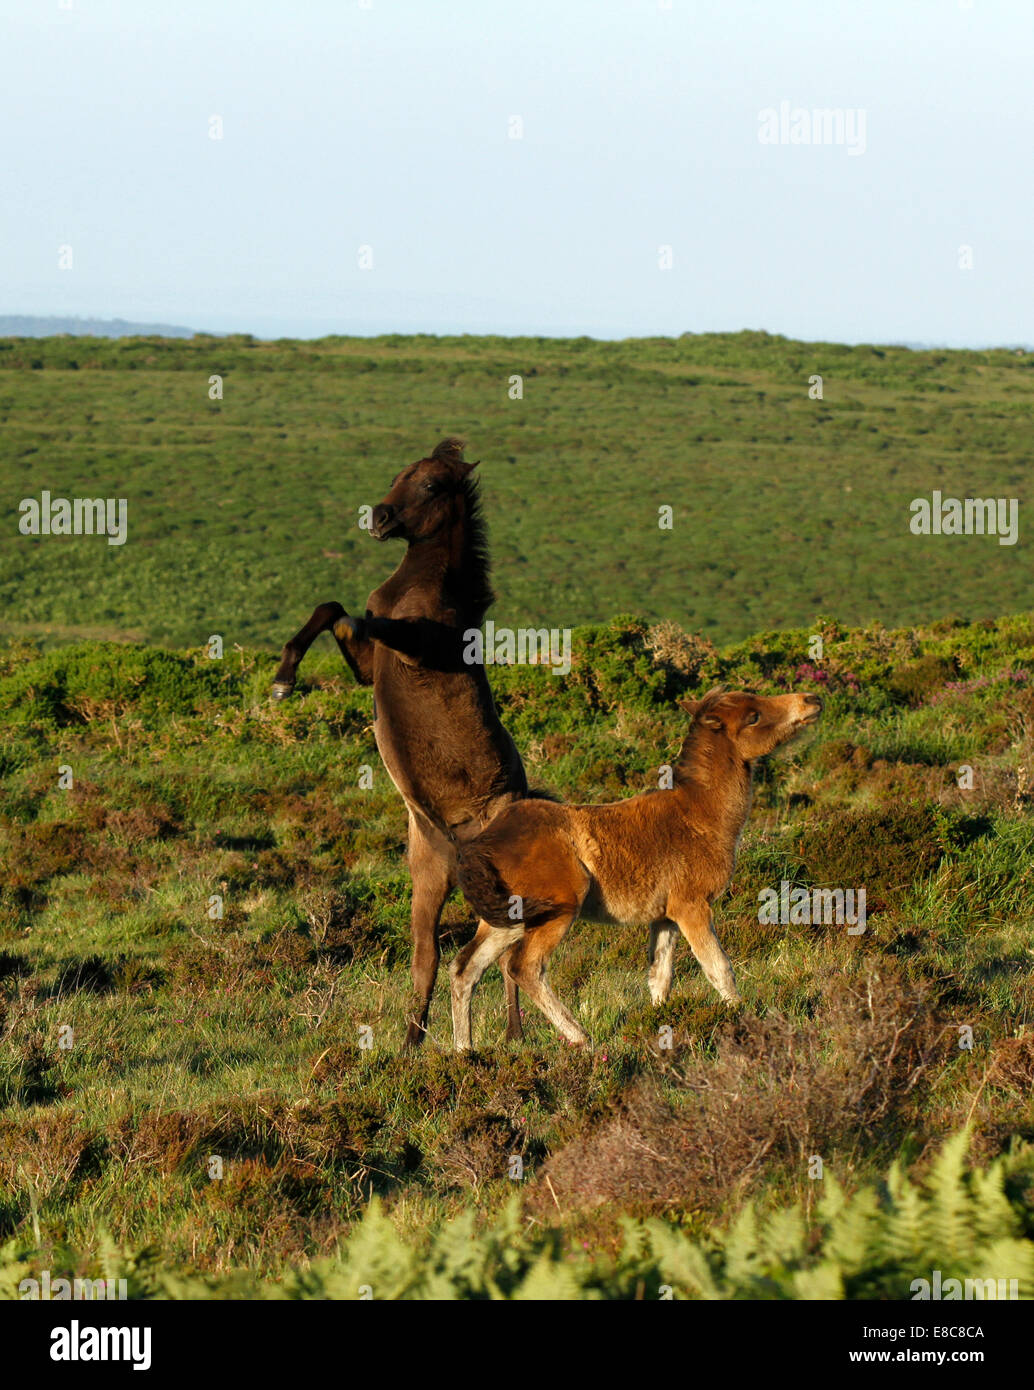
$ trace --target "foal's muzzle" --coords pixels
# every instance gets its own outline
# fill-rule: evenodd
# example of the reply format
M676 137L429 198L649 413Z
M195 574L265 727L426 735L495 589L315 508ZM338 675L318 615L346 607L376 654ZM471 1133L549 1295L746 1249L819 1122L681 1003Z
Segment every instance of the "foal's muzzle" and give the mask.
M807 712L802 722L810 724L818 720L821 714L823 707L823 700L821 696L814 694L808 694L803 697L805 705L809 707Z

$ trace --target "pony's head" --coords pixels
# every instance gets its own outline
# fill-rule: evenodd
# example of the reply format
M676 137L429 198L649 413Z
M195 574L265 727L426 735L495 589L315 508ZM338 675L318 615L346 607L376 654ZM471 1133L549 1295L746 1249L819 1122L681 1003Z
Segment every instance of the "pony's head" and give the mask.
M471 475L477 464L463 459L463 440L450 436L437 445L429 457L423 458L405 468L396 476L386 497L373 508L371 534L379 540L403 539L408 542L431 539L444 531L454 520L458 497L469 503L473 502L474 482Z

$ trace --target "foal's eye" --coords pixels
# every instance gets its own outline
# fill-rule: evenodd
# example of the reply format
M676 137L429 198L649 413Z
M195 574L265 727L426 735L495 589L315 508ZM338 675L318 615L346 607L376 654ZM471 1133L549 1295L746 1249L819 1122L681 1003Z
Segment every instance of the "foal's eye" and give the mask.
M757 724L760 720L760 712L756 711L752 711L748 716L745 722L747 726Z

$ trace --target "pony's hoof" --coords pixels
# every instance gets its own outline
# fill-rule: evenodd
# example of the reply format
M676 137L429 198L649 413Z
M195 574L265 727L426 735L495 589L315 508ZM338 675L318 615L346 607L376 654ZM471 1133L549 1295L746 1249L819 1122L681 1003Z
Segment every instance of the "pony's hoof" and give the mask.
M275 700L282 700L288 698L292 693L294 689L293 682L274 681L271 690L271 697Z
M361 633L361 620L346 614L334 624L333 631L336 638L341 641L354 640L359 640Z

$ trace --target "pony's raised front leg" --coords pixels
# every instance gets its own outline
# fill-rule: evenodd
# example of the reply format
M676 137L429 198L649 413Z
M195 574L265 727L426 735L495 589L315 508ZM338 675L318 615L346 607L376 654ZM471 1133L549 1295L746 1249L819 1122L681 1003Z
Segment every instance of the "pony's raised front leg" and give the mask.
M362 618L344 615L334 624L334 631L339 640L349 638L358 643L378 642L412 662L438 670L459 670L467 664L464 660L465 643L461 631L454 626L424 618L402 619L379 617L368 614Z
M372 655L367 644L358 644L349 633L347 640L337 632L336 626L346 614L342 605L334 600L317 606L308 621L283 648L281 662L275 675L271 693L274 699L285 699L294 689L298 667L314 641L322 632L333 629L341 653L360 684L367 685L372 682Z

